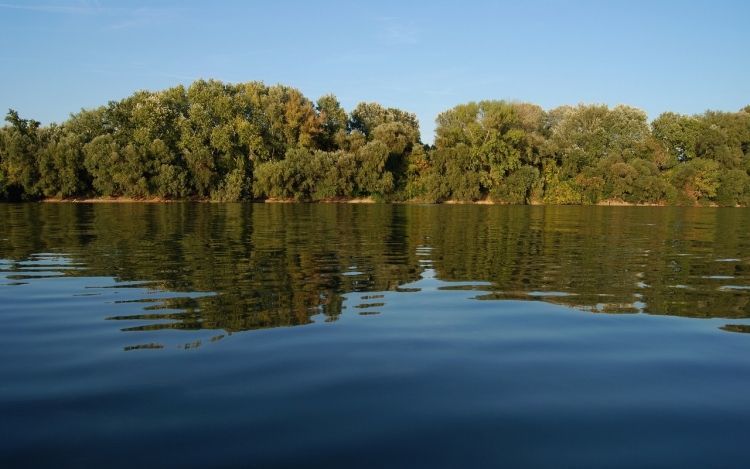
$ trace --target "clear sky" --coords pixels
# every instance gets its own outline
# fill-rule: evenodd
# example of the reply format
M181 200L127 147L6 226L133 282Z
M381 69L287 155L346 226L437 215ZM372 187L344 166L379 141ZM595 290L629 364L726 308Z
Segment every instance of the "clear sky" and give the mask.
M296 87L312 100L333 92L348 112L363 100L416 113L421 125L422 141L432 142L436 115L459 104L486 99L520 100L538 104L547 110L563 104L591 103L626 104L644 109L652 120L666 110L692 115L708 110L736 111L750 103L750 1L605 1L534 0L530 1L298 1L172 1L0 0L0 110L16 109L23 118L62 123L73 112L123 98L140 89L159 90L205 77L233 83L255 80Z

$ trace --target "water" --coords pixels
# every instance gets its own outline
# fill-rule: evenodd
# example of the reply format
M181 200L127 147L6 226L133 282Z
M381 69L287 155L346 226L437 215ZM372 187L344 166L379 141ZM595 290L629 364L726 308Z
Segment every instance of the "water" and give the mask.
M199 204L47 204L0 206L0 467L571 467L747 467L750 462L745 446L750 430L750 210L705 208Z

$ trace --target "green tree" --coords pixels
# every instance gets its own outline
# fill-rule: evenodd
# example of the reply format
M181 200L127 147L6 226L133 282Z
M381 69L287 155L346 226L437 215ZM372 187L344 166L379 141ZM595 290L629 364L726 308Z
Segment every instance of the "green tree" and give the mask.
M46 136L44 146L37 152L37 160L39 168L39 187L44 197L63 198L87 194L90 190L90 179L84 165L83 142L81 136L68 130L65 125L61 126L53 125L43 131Z
M707 201L716 197L719 184L719 165L716 161L700 158L696 158L678 166L672 174L671 178L673 186L683 192L690 200L699 201Z
M496 186L491 193L492 198L499 201L512 204L528 204L531 200L532 194L539 179L539 172L534 166L525 165L508 175L499 186Z
M348 134L348 122L349 118L346 112L341 106L336 97L331 93L320 98L317 102L316 109L321 120L321 131L317 137L317 147L326 151L334 151L342 148Z
M717 190L716 202L721 205L728 206L734 206L738 205L745 206L750 206L750 176L746 171L739 169L722 169L719 173L719 186Z
M252 182L253 162L270 160L278 152L279 158L284 154L276 147L269 129L269 121L264 109L270 90L259 82L228 86L217 80L198 80L187 89L187 112L180 120L180 147L197 196L204 197L212 195L228 201L226 194L245 194L241 197L248 197Z
M621 156L626 162L644 156L646 140L650 135L647 115L643 110L630 106L619 104L607 113L604 125L607 137L606 152L608 156Z
M269 88L267 92L263 97L261 105L267 122L264 138L271 147L270 159L279 159L285 156L287 150L295 148L316 149L319 137L323 132L324 119L317 112L312 102L302 95L299 90L287 86L277 85Z
M350 134L348 151L358 154L369 151L364 149L364 145L376 141L383 143L387 149L387 157L384 168L393 180L393 187L386 192L391 192L397 188L402 194L406 183L407 173L409 166L408 157L415 148L421 146L420 139L419 124L415 114L392 108L385 108L376 103L367 103L361 102L357 106L350 115L349 126ZM383 193L382 189L377 191L377 193Z
M696 155L696 141L699 123L697 119L671 112L664 112L650 124L653 137L659 144L661 149L667 156L683 162L693 159Z
M30 200L41 196L41 190L38 184L39 178L39 171L36 156L40 149L40 123L32 119L21 119L18 113L11 109L7 114L4 120L10 123L10 128L4 129L2 145L0 152L0 164L2 168L0 175L0 194L9 199L17 199Z
M528 118L526 123L519 121L517 106L503 101L482 101L460 105L442 113L436 119L437 124L435 145L438 149L463 147L468 152L479 178L481 192L485 193L502 185L504 178L521 167L525 163L531 163L535 160L533 146L529 135L535 124L532 117Z
M750 121L750 114L744 112L732 113L708 111L699 117L698 133L696 139L696 152L697 156L714 160L719 162L721 166L730 169L740 168L746 171L750 171Z
M586 167L596 167L601 159L607 156L607 147L608 139L606 125L609 110L606 105L588 105L580 104L576 108L566 107L549 112L554 116L554 124L551 128L551 133L546 151L561 169L561 175L568 178L573 178Z
M429 168L424 172L423 180L425 201L435 203L452 199L460 201L472 201L481 198L481 182L477 160L472 157L470 149L464 143L459 143L455 147L437 148L428 153Z
M386 169L386 165L389 155L389 150L386 144L379 140L375 140L368 143L357 152L357 160L359 167L356 176L356 182L359 194L369 194L379 197L387 196L394 188L394 178L392 173Z
M551 199L569 203L578 196L580 203L595 203L608 194L613 197L623 199L632 193L632 186L639 173L629 162L647 155L650 134L645 111L628 106L619 105L610 110L607 105L590 105L580 104L576 107L565 106L549 112L549 139L544 149L546 157L545 166L558 166L559 170L545 170L545 183L549 192L556 194ZM558 191L552 186L564 183L565 187Z

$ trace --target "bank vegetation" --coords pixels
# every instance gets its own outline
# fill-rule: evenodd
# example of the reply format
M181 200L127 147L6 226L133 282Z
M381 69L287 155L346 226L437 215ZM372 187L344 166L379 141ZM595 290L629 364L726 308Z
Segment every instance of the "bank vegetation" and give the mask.
M268 86L260 82L229 84L214 80L199 80L186 87L182 85L158 92L142 91L92 110L82 110L63 123L45 126L10 109L0 130L0 201L64 200L98 198L235 201L264 200L327 201L362 198L380 202L468 202L570 204L624 203L636 204L750 206L750 105L736 112L707 111L693 117L666 111L651 122L643 110L625 105L581 104L546 110L532 103L489 100L458 105L437 116L434 146L422 144L416 114L363 101L348 113L332 94L312 101L295 88L280 85Z

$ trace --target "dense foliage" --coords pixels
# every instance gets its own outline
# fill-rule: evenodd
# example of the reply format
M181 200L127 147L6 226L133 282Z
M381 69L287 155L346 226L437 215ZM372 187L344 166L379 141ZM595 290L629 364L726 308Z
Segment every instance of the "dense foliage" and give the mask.
M348 114L332 94L313 102L296 89L281 85L267 86L259 82L232 84L204 80L158 92L140 91L127 98L93 110L82 110L60 125L43 126L10 110L0 131L0 201L20 201L46 198L117 197L238 201L269 198L312 200L371 196L378 201L419 201L426 202L490 200L501 203L593 204L608 201L635 203L693 205L697 204L750 205L750 105L735 113L709 111L695 117L666 112L650 123L644 111L628 106L585 105L563 106L547 111L531 103L496 101L469 102L443 112L437 118L435 146L422 145L416 115L374 103L361 103Z

